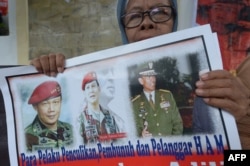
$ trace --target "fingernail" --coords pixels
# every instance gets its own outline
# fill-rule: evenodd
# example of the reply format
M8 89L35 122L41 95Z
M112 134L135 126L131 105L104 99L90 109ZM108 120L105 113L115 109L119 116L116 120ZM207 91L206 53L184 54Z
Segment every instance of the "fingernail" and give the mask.
M208 78L208 74L206 72L204 75L203 73L200 77L202 80Z
M204 74L209 72L209 69L204 69L200 71L199 72L199 76L203 75Z
M55 77L56 75L56 73L55 72L51 72L50 75L50 76Z
M208 98L203 98L203 99L206 103L209 102L210 99Z
M45 75L50 76L50 72L43 72Z
M197 81L196 84L196 86L200 86L204 85L204 82L202 81Z
M62 67L58 67L57 70L59 73L62 73L63 70Z
M196 89L195 91L197 95L201 95L203 92L203 90L201 89Z

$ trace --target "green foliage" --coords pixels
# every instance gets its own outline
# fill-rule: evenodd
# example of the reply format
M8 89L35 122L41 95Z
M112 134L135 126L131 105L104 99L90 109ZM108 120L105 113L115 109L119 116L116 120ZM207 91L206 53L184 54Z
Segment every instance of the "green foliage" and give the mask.
M189 92L187 87L185 87L185 86L181 80L179 70L177 66L177 61L175 58L167 57L155 62L155 69L158 74L157 79L157 89L166 89L170 90L173 94L175 99L178 106L183 106L188 105L188 97L190 93L190 90Z
M199 54L198 53L188 54L187 57L188 61L187 62L190 67L190 74L186 74L180 73L177 62L178 63L176 58L169 57L165 57L159 60L155 61L154 62L154 70L159 74L157 74L157 78L156 89L163 89L170 90L172 93L176 101L178 107L192 106L194 97L195 83L199 78L198 73L200 69L200 63L198 58ZM142 91L142 87L138 82L138 75L135 73L138 73L137 69L141 66L137 64L138 65L131 66L128 70L130 74L129 78L130 82L130 91L131 97L133 97L141 93Z

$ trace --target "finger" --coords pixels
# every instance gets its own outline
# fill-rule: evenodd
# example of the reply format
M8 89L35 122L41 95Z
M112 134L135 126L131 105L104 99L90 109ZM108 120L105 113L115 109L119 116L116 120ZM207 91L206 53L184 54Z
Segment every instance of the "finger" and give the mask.
M246 112L248 105L247 107L247 103L237 104L237 103L233 101L228 99L216 98L204 98L204 102L209 105L215 107L220 108L227 111L228 112L233 115L236 119L237 120L246 115L247 112Z
M44 55L40 56L40 61L43 72L45 74L49 76L50 75L50 71L49 56L47 55Z
M248 98L250 95L249 93L243 85L244 84L240 84L236 77L232 79L227 79L223 81L206 81L206 83L202 82L197 82L197 89L195 90L196 94L196 95L204 97L214 97L225 98L229 98L235 101Z
M204 81L204 80L208 80L222 78L220 79L229 78L233 77L231 73L225 70L213 70L215 71L211 71L201 75L200 78L200 79Z
M153 135L150 133L148 133L144 136L147 137L151 137Z
M39 73L42 73L43 71L40 61L40 59L38 58L34 58L30 63L30 65L33 65Z
M208 88L217 88L232 87L233 83L233 80L228 78L224 79L226 78L223 79L221 78L219 79L206 80L204 81L200 80L196 82L196 87L199 88L207 89Z
M141 134L142 134L143 137L147 136L146 135L146 131L143 129Z
M62 54L60 53L56 55L56 60L57 72L62 73L64 71L65 63L65 56Z
M214 88L212 89L196 89L195 92L197 96L199 96L207 98L213 97L216 98L214 97L221 98L231 98L232 95L236 93L233 93L231 88ZM236 95L235 97L237 97Z
M230 111L227 109L234 106L233 102L229 100L224 98L225 99L221 98L205 98L203 99L205 103L211 106L227 110Z
M50 76L56 76L57 74L56 59L56 54L49 54L49 58L48 56L49 60L49 66L50 70L49 73L50 71Z

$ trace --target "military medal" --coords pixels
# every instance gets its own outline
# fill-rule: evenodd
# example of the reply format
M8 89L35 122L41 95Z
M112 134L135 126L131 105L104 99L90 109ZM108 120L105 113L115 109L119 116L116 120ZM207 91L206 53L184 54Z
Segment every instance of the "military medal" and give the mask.
M142 102L140 103L139 112L139 117L142 117L144 113L145 116L146 112L146 111L144 107L144 102Z
M146 111L144 107L144 102L141 102L140 105L140 111L139 109L140 113L145 113Z
M167 102L165 98L162 94L161 96L161 100L160 107L166 111L167 114L168 112L168 107L170 107L170 104L168 100Z

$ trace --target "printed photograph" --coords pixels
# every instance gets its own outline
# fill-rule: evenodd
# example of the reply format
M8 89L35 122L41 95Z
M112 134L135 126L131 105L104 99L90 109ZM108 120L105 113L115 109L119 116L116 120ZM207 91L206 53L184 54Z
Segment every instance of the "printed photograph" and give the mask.
M45 77L38 74L33 75L25 76L20 76L16 78L10 78L9 80L12 88L11 89L13 99L15 102L13 110L14 116L16 120L15 123L16 133L19 144L18 145L20 152L36 152L39 150L58 148L65 146L72 146L74 142L74 133L73 129L70 109L67 97L67 86L64 80L60 78L54 79Z
M220 120L221 116L219 111L212 111L212 109L205 105L202 99L195 95L195 82L199 80L199 75L203 72L210 71L210 64L203 42L202 37L198 37L193 39L187 40L185 42L172 44L166 46L153 49L144 53L138 53L143 55L141 62L128 67L129 79L130 85L129 85L131 101L136 124L137 136L142 138L149 137L158 137L174 135L187 135L201 133L214 133L223 130L224 126ZM179 50L174 49L177 44L179 49ZM173 54L172 50L175 50ZM159 54L155 54L156 51Z

